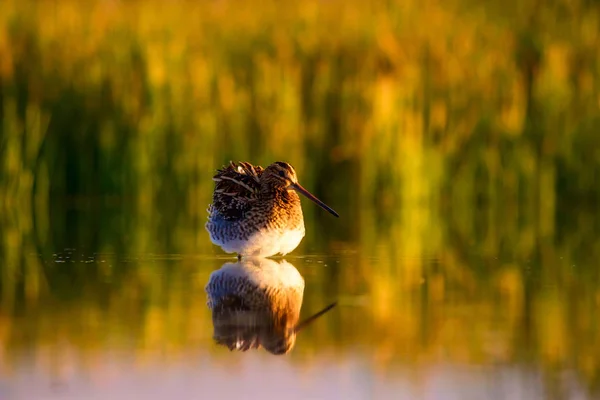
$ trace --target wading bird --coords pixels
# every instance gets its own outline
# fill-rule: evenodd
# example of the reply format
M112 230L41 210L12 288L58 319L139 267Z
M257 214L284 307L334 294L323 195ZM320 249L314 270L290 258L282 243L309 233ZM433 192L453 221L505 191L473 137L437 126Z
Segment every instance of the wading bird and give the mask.
M284 255L291 252L299 245L305 234L304 222L300 199L297 193L302 194L335 216L340 217L336 212L305 189L299 183L294 169L290 164L283 162L276 162L263 169L246 162L232 163L219 170L213 178L215 185L212 204L208 208L208 220L205 226L210 235L211 241L229 253L237 253L239 260L243 257L268 257L278 254Z

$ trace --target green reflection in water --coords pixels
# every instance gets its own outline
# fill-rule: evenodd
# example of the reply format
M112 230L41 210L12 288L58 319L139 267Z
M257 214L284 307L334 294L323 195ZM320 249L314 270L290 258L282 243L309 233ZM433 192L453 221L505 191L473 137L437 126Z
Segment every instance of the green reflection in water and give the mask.
M295 266L306 281L301 309L306 316L336 299L340 306L301 333L290 355L292 362L309 363L322 353L334 354L340 364L358 351L382 374L392 373L397 366L409 366L418 372L440 363L476 366L517 365L540 369L546 377L548 390L560 394L563 389L563 371L572 371L592 391L597 390L600 367L597 310L600 303L600 279L597 267L598 235L585 230L585 223L574 230L561 226L559 239L549 243L534 235L527 246L527 229L511 227L508 219L493 231L488 227L473 237L461 236L451 217L433 222L394 218L382 225L366 209L357 219L362 225L358 235L348 240L338 238L334 232L320 232L328 237L327 243L317 239L316 230L324 230L315 217L307 220L308 231L305 243L286 259ZM46 223L56 244L75 243L66 250L51 253L58 246L40 241L25 212L13 220L3 220L0 344L4 355L1 367L8 377L23 357L32 357L39 369L59 376L64 368L84 368L92 373L105 354L119 352L133 355L140 365L159 360L165 363L205 352L220 360L231 355L213 343L214 328L210 310L206 304L205 288L211 274L231 259L210 246L206 231L183 217L177 219L183 223L166 231L154 227L156 215L139 218L116 208L84 208L60 212L61 229L51 228L59 222ZM103 221L93 236L82 234L95 226L89 222L98 218ZM414 207L411 217L433 212ZM129 242L143 245L129 248Z

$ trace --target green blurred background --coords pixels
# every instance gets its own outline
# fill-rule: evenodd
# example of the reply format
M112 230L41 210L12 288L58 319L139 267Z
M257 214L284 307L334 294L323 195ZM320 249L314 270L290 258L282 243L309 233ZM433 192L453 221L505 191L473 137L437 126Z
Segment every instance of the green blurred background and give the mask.
M197 339L192 321L209 317L203 300L188 302L192 293L200 298L210 270L223 264L204 229L214 170L230 160L244 160L263 165L280 159L294 164L302 184L342 214L338 221L305 202L307 238L290 259L317 287L305 295L305 306L317 308L335 293L352 298L366 296L368 306L341 315L306 335L309 348L361 343L370 348L378 367L397 359L428 363L442 347L453 361L479 363L495 360L532 363L551 373L568 367L577 371L591 391L600 389L600 217L600 4L593 0L535 0L475 2L471 0L305 1L54 1L2 0L0 8L0 355L55 342L56 335L64 335L88 351L102 347L96 324L110 317L118 328L134 314L137 322L126 323L144 342L183 350ZM95 253L123 257L192 254L175 268L168 257L109 266ZM299 255L341 256L338 268L310 269ZM341 334L340 330L366 318L378 329ZM55 263L57 253L76 247L77 263ZM211 265L193 279L187 279L197 265ZM2 356L0 370L10 370L12 358ZM460 327L470 325L468 341ZM499 337L491 339L483 333L492 331Z

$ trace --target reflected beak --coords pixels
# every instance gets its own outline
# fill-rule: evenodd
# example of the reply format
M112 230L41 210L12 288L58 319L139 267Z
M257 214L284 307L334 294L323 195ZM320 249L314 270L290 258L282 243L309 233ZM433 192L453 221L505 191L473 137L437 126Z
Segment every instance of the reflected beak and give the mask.
M294 332L297 333L302 329L304 328L321 316L333 308L337 305L337 302L334 302L315 314L309 317L303 321L299 323L298 324L294 329Z
M317 198L304 188L298 183L294 183L289 186L298 192L299 192L309 199L311 200L322 208L329 212L336 217L339 217L339 214L320 200Z

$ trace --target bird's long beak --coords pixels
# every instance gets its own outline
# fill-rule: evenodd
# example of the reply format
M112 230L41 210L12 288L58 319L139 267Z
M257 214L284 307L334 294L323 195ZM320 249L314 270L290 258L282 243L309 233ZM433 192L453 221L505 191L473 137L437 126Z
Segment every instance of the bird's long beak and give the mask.
M304 188L298 183L294 183L290 185L290 187L299 192L311 200L324 209L329 212L336 217L339 217L339 214L316 197Z
M321 316L333 308L337 305L337 302L334 302L315 314L311 316L297 324L294 330L296 333L307 326Z

